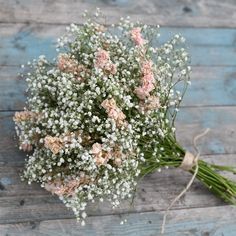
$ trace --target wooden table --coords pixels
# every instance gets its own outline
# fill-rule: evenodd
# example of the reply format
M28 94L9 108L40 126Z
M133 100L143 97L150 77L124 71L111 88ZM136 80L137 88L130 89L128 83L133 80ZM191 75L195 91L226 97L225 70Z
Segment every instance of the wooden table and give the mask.
M163 213L170 202L184 187L190 178L189 174L179 170L164 170L160 173L154 173L146 177L140 184L133 206L126 202L118 209L112 211L107 203L93 205L89 207L89 218L86 226L82 227L76 224L72 212L66 208L58 199L42 189L37 184L29 185L21 181L19 176L24 164L25 154L18 150L12 118L14 111L23 109L25 98L25 82L17 77L20 65L43 54L51 58L56 55L54 45L57 37L65 31L65 26L72 22L81 23L81 16L84 9L92 10L99 6L109 18L108 24L114 22L121 16L130 15L132 19L138 19L148 24L161 24L161 42L165 41L173 34L178 32L186 37L188 46L192 56L192 85L185 98L178 117L177 128L179 140L187 148L192 150L191 138L208 127L212 130L201 142L200 146L203 159L216 163L236 165L236 33L236 0L227 1L201 0L196 1L178 0L159 1L155 0L102 0L98 1L92 0L83 1L69 0L31 0L0 0L0 177L0 236L72 235L159 235ZM236 208L224 203L213 195L196 180L188 193L173 207L167 219L166 235L203 235L217 235L232 236L236 235ZM120 221L127 218L127 223L120 225Z

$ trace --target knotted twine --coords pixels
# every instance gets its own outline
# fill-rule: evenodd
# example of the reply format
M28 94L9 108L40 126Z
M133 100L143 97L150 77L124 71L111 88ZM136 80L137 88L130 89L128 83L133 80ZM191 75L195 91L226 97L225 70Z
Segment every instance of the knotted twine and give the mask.
M200 156L200 152L198 148L197 147L196 143L198 139L204 136L209 132L209 128L207 128L204 132L200 134L195 136L193 140L193 146L197 154L195 156L191 153L187 151L186 152L183 160L180 166L178 167L186 171L189 171L195 166L194 174L186 186L180 193L170 204L166 210L164 214L163 219L161 230L161 234L164 234L165 230L166 219L169 212L169 211L173 206L188 190L191 186L198 172L199 167L198 163L198 159Z

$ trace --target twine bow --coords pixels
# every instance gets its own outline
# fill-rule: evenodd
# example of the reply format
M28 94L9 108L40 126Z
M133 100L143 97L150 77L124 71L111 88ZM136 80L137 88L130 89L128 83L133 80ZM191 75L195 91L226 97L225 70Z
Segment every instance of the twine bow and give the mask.
M198 139L204 136L208 133L210 129L208 127L204 132L200 134L195 136L193 140L193 146L197 154L195 156L191 153L187 151L186 152L183 160L180 166L179 167L184 170L187 171L191 170L195 165L194 175L193 173L193 175L186 186L180 193L170 204L166 210L164 214L163 219L161 230L161 234L164 234L165 230L166 219L169 211L172 207L188 190L191 186L198 172L199 167L198 164L198 159L200 156L200 152L198 148L197 147L196 143Z

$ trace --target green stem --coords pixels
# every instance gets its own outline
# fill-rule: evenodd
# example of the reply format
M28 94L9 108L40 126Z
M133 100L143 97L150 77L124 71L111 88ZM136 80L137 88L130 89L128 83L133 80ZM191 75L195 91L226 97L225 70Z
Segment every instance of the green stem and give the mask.
M200 159L198 162L199 169L196 178L212 191L213 193L227 202L236 205L236 182L230 180L218 173L218 171L226 171L236 173L236 169L232 167L216 165L208 163ZM178 168L182 162L185 152L185 150L178 144L177 144L175 139L171 136L166 139L166 142L170 145L165 154L167 156L163 156L162 152L162 158L157 160L156 158L146 158L146 162L144 166L141 167L141 176L144 176L160 168L165 166ZM174 150L176 152L176 156L172 156L168 155ZM194 174L194 167L188 171L192 174Z

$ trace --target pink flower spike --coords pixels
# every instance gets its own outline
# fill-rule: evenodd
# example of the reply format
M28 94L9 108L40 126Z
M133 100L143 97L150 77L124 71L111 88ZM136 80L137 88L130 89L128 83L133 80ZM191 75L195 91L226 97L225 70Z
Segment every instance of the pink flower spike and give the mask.
M145 98L149 96L149 92L147 91L142 87L139 87L135 89L134 92L138 97L139 99L144 100Z
M152 82L153 81L143 81L142 88L142 89L148 93L150 93L155 87Z
M133 40L136 45L141 46L146 43L146 40L143 39L141 33L141 28L139 27L135 27L137 28L133 28L130 32L131 36L132 41Z
M153 74L152 68L153 64L153 62L151 60L148 61L142 64L142 70L141 68L143 75L145 75Z
M107 110L114 109L116 108L116 103L114 99L113 98L111 99L105 99L101 104L102 107Z
M111 63L107 63L104 67L105 71L109 72L114 75L114 73L115 75L117 71L116 66L115 64Z
M109 53L106 51L102 49L98 49L100 50L96 53L96 59L95 66L99 68L102 68L109 62L110 58Z
M32 151L33 148L31 144L25 143L24 143L20 145L20 147L23 151L28 152Z
M145 75L142 79L142 83L145 84L150 83L154 83L155 81L153 74L149 74Z
M94 143L92 147L92 154L97 155L99 155L102 151L102 145L98 143Z

